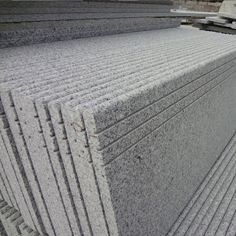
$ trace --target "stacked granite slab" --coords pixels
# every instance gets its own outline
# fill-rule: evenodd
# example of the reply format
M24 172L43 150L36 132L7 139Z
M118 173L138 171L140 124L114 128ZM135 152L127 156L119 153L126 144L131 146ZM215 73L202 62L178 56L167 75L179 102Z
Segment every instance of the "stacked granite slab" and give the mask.
M1 130L0 174L1 196L9 206L18 211L28 226L39 233L52 236L81 235L165 235L215 162L235 131L236 103L236 39L232 36L194 30L180 29L171 30L151 31L45 44L14 48L1 49L0 97L1 101Z
M169 12L172 6L172 2L168 0L154 1L107 1L102 1L0 1L0 48L53 41L74 39L76 38L105 35L146 30L151 30L176 27L180 25L180 19L176 18L176 14Z
M233 37L180 29L176 30L157 31L75 41L1 50L2 59L1 66L1 155L1 196L12 206L19 211L29 226L38 232L53 235L145 235L163 235L170 227L220 153L235 130L235 41Z

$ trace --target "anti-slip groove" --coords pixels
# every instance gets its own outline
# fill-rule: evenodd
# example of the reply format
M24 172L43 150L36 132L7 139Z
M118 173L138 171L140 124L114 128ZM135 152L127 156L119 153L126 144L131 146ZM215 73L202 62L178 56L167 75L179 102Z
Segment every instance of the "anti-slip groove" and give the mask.
M179 228L181 224L186 218L189 213L193 208L194 205L197 201L202 195L206 191L209 189L208 185L210 185L210 184L214 179L216 183L217 179L215 180L214 177L215 173L217 172L219 178L225 169L229 164L233 157L233 155L229 155L229 154L234 147L236 143L235 137L235 133L234 135L229 142L221 154L218 160L216 160L214 164L212 169L210 169L206 177L202 182L199 187L193 195L193 196L188 203L187 206L181 213L171 229L170 230L167 235L170 236L179 229ZM224 165L225 165L224 169L222 171L218 171Z
M200 88L205 86L207 84L214 80L219 76L225 73L225 72L230 69L227 68L219 74L210 80L201 85L194 90L193 90L189 92L185 95L180 98L180 99L173 102L160 111L153 115L148 118L144 121L138 125L137 125L132 129L129 130L121 136L108 144L104 146L104 144L102 149L97 148L98 151L101 151L107 148L113 144L117 142L130 133L134 132L133 131L141 126L145 125L147 123L155 117L156 117L177 103L191 94L195 92ZM95 139L97 134L98 136L104 133L104 131L106 131L110 129L114 126L118 124L118 126L120 122L125 120L128 118L138 115L138 113L144 110L145 110L153 105L157 102L160 102L164 100L169 96L170 96L184 88L189 85L190 85L198 80L203 79L200 77L195 80L189 83L174 91L153 103L142 109L124 118L117 123L98 133L95 133L94 138L95 136ZM212 71L208 73L210 73L214 71L213 69ZM93 135L91 135L89 136L93 137ZM225 63L228 64L228 63L229 62Z
M185 109L190 106L197 101L203 97L205 97L203 96L209 93L207 92L209 92L218 86L226 80L229 78L227 78L212 88L204 94L202 95L194 101L189 104L189 105L185 107L181 110L176 113L176 114L169 118L165 121L159 126L146 135L141 139L137 141L126 149L119 154L119 155L107 162L106 163L105 165L107 165L116 159L128 150L132 148L134 146L139 142L144 139L152 133L156 131L158 129L165 124L174 117L180 113Z

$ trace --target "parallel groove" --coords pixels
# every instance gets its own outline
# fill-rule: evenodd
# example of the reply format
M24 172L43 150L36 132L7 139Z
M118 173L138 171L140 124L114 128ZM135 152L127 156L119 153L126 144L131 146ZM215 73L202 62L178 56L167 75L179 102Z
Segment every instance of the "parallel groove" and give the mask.
M194 160L188 160L188 152L196 157L195 146L193 153L186 147L186 153L176 149L178 161L186 160L186 167L192 163L197 167L201 166L204 172L200 173L197 180L186 182L182 179L188 171L181 169L174 180L171 164L160 159L160 169L166 170L163 187L154 179L155 188L160 188L160 198L155 203L155 194L148 190L152 184L142 182L140 165L145 162L151 171L152 165L140 157L135 156L152 138L158 141L162 138L162 131L168 133L164 139L168 138L173 122L186 117L193 119L193 128L190 132L196 132L208 139L207 129L203 131L198 122L190 114L194 107L199 111L202 105L209 113L203 119L203 123L209 124L207 118L215 115L217 122L222 117L228 119L231 126L233 121L225 116L226 112L217 114L217 100L207 107L203 104L218 93L222 98L221 105L228 111L227 104L233 101L222 92L226 88L233 94L235 73L235 41L233 37L200 32L198 36L182 30L173 41L170 36L175 35L175 31L163 31L160 41L153 36L159 36L153 32L147 32L147 41L141 43L143 33L119 36L117 41L112 37L103 43L103 38L92 40L86 45L86 40L42 46L42 52L39 45L2 51L4 60L0 67L4 69L0 79L1 101L0 106L1 126L12 133L12 137L27 174L28 182L38 207L38 213L42 219L40 223L50 235L64 235L68 230L68 235L77 235L76 230L82 235L117 235L128 227L118 217L123 207L118 205L123 193L135 194L136 190L128 189L130 183L126 179L134 179L134 185L141 184L140 189L147 191L147 195L140 196L140 202L145 201L149 198L154 206L160 205L159 200L163 198L163 206L167 205L166 199L170 198L170 204L165 212L173 212L172 218L163 227L157 219L158 228L152 225L158 232L166 232L168 223L171 224L185 203L182 199L189 194L183 185L189 186L192 193L214 160L215 155L206 154L210 161L204 160L204 152L200 157L203 163L198 163ZM168 236L175 235L210 234L234 231L234 223L236 219L236 212L232 208L236 200L236 183L234 173L236 169L236 161L234 157L235 144L233 144L221 155L225 155L215 166L175 225ZM168 209L175 200L170 194L175 189L171 184L179 180L181 192L176 202L176 209ZM219 144L215 152L219 153L225 138L233 135L227 126L225 131L211 146ZM149 148L154 165L159 165L155 156L169 145ZM142 230L141 225L133 226L141 215L129 221L131 230ZM122 213L129 215L138 208L133 208L132 201L131 208ZM128 42L134 35L138 37L133 46ZM140 175L132 168L132 164L139 165ZM209 133L218 134L222 127L213 132L210 124ZM162 212L162 205L158 206L157 213ZM11 141L11 137L5 134L4 139ZM191 137L191 142L196 141L203 145L200 141ZM155 172L153 178L159 178L159 173ZM144 159L149 149L142 152ZM123 171L122 163L128 164ZM193 170L192 174L196 177L197 171ZM61 218L64 225L58 225ZM117 185L122 187L118 193ZM203 152L209 151L203 146ZM136 195L132 195L136 204ZM96 41L101 46L95 46ZM136 116L138 122L133 122ZM28 60L32 54L32 61ZM169 195L164 199L165 193ZM167 142L172 142L170 137ZM173 158L167 153L168 158Z
M174 235L178 236L189 235L207 235L211 236L216 235L218 236L223 235L235 235L236 233L235 223L236 201L236 137L235 134L231 141L228 145L203 182L195 194L194 194L192 199L181 214L167 235L170 236Z

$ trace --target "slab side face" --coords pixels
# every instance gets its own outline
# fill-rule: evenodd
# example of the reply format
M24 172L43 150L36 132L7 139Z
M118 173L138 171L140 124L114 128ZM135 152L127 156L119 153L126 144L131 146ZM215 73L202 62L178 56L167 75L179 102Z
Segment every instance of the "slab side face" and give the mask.
M25 98L18 95L14 95L13 97L19 118L29 151L31 159L34 165L35 170L41 187L43 196L51 219L55 229L56 235L71 235L71 230L62 200L54 174L54 172L52 168L50 156L48 152L42 132L42 128L40 123L33 103L29 100L25 100ZM36 131L38 133L35 135Z
M99 164L99 160L95 166L102 197L105 206L112 205L120 235L164 235L175 220L221 152L235 131L235 118L236 113L235 104L235 99L236 83L234 79L235 74L227 76L224 80L187 106L166 122L159 128L154 130L147 136L131 147L112 161L104 166ZM106 196L110 192L110 199ZM109 211L107 215L113 215Z

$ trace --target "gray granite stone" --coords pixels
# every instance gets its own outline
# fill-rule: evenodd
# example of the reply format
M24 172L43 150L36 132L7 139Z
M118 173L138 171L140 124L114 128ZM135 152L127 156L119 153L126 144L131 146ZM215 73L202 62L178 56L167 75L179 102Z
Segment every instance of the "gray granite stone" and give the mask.
M28 165L29 179L36 176L39 181L32 190L38 189L42 191L36 201L50 211L48 215L41 212L42 220L57 213L59 223L64 218L75 229L79 220L83 230L91 226L94 235L161 235L165 234L203 178L232 134L235 114L234 103L235 83L233 79L235 75L235 38L203 32L196 39L193 32L182 32L174 38L166 39L172 34L167 32L157 40L153 33L147 33L147 43L139 49L143 34L133 34L139 37L133 47L127 41L129 34L116 40L112 37L100 43L103 39L91 40L87 45L85 40L79 40L80 44L72 42L74 52L59 49L60 43L45 46L43 51L37 54L37 45L30 53L29 48L15 49L10 56L3 50L3 76L1 84L1 97L6 114L15 140L21 157L32 162ZM28 64L29 60L22 60L33 54L32 61ZM72 202L81 204L74 211ZM206 144L210 137L216 137L211 142ZM112 50L112 42L119 47ZM61 230L68 232L64 223ZM66 216L64 204L69 207ZM97 55L90 55L94 48ZM44 159L45 163L39 162L39 157ZM42 176L46 168L49 172ZM46 203L40 202L40 196ZM83 209L84 213L79 213L79 209ZM204 222L208 222L210 218L205 218ZM20 55L17 62L15 55ZM30 153L24 157L26 150ZM53 186L49 191L48 186ZM107 48L111 49L106 53Z
M40 28L38 23L32 23L25 28L17 30L17 27L13 30L8 30L8 24L6 29L1 30L0 34L2 39L0 42L0 48L25 45L35 43L40 43L74 39L79 38L108 35L113 34L117 34L131 32L153 30L171 28L177 28L180 24L180 18L167 18L165 13L161 13L164 15L161 17L147 17L143 16L143 18L124 18L104 19L72 20L68 21L61 19L60 24L56 23L51 23L49 27ZM10 17L9 20L22 21L30 18L27 16L23 16L19 15L17 20ZM53 17L53 14L47 14L51 17ZM35 18L35 20L38 19L40 15ZM2 19L5 21L7 19Z

